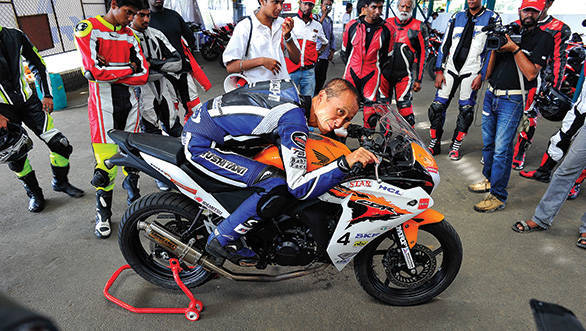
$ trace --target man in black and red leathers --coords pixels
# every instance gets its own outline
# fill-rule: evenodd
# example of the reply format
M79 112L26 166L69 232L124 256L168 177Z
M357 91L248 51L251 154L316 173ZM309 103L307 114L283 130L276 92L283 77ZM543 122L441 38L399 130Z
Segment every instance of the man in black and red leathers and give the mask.
M415 6L415 0L400 0L397 5L398 13L396 17L387 19L387 22L395 28L396 34L392 61L388 62L383 70L383 74L389 82L389 90L384 92L391 97L394 88L395 99L399 113L412 125L416 124L413 112L411 90L418 92L421 88L421 84L424 71L424 64L426 56L426 52L425 48L427 36L427 29L423 23L416 19L412 18L412 13ZM414 71L412 64L416 64Z
M554 39L554 51L551 55L546 70L553 72L553 87L559 90L562 84L567 59L566 44L571 35L571 31L569 27L561 21L547 14L547 12L553 3L553 0L548 0L544 11L540 16L538 23L539 28L551 34ZM534 109L533 98L536 92L536 88L529 91L525 112L526 110L527 124L519 134L514 150L513 163L513 169L518 170L522 170L525 165L525 158L527 148L532 141L537 125L536 120L538 109ZM551 156L546 153L541 163L540 167L544 167L543 171L548 173L545 177L549 178L554 167L557 162L552 162ZM523 171L521 175L532 179L535 175L535 171ZM537 175L541 175L541 170Z
M375 111L370 105L376 102L388 101L388 97L385 93L388 88L388 83L381 73L384 65L391 57L395 39L395 31L393 27L380 18L382 12L383 0L366 0L365 15L350 21L346 26L343 36L341 55L346 64L343 77L354 85L363 95L365 103L364 110L364 127L373 128L377 120L368 121ZM387 89L380 88L385 85Z

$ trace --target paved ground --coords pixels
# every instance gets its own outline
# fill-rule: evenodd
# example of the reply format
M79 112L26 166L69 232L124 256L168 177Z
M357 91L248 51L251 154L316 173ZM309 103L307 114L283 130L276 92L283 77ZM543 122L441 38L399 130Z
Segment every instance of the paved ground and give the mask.
M478 118L464 145L465 156L460 162L451 162L444 153L438 159L442 181L434 196L437 210L442 211L461 236L464 249L464 260L460 273L450 288L428 305L404 308L386 306L375 301L360 288L350 267L339 273L331 269L321 274L275 284L247 284L218 278L193 292L206 304L201 320L190 324L182 315L139 315L128 312L103 299L101 291L107 279L120 266L125 264L114 236L102 242L93 236L94 196L89 182L93 163L90 146L85 101L87 90L70 94L70 108L55 113L55 123L69 138L75 148L72 158L71 182L85 190L86 196L76 201L50 189L50 173L46 148L35 137L35 150L29 155L48 200L47 209L39 215L26 211L26 196L20 184L6 167L0 172L2 211L0 217L0 259L4 262L0 272L0 291L25 305L50 316L65 330L151 330L200 328L211 329L425 329L528 329L534 325L528 302L532 298L558 303L570 308L586 325L585 284L585 251L575 247L580 217L585 210L584 195L577 200L567 202L550 231L525 235L515 234L510 228L513 221L530 216L547 185L522 179L516 172L511 175L509 204L505 210L494 214L477 214L471 207L482 198L466 191L466 185L480 179L480 158L481 138ZM112 290L117 295L137 306L182 306L187 304L184 295L156 288L129 271ZM427 139L427 108L434 94L431 80L425 79L423 92L416 94L415 107L418 131ZM537 166L547 140L557 124L545 122L538 130L535 144L528 157L530 168ZM224 73L215 63L202 63L215 87L201 99L220 94ZM115 229L125 208L125 195L117 185L114 208ZM454 129L457 107L453 104L448 113L446 132ZM154 181L143 177L141 184L143 193L155 191ZM330 77L339 76L344 68L338 59L329 71Z

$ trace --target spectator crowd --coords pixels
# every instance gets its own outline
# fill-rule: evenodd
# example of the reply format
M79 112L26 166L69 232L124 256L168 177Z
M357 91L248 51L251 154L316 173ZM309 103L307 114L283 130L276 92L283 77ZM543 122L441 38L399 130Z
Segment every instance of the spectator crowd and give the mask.
M360 95L363 127L374 128L381 115L377 104L395 102L398 113L413 127L416 123L411 101L421 89L425 68L430 64L435 74L435 96L428 109L429 129L428 151L433 155L441 154L446 113L453 98L458 95L458 113L455 129L450 138L448 157L455 162L464 156L464 141L469 132L484 82L488 86L481 102L483 181L468 185L470 192L487 194L473 209L479 212L492 212L505 209L508 199L507 188L512 170L519 170L521 176L550 184L531 219L514 222L513 231L524 233L548 229L566 199L576 199L586 176L586 127L586 91L584 86L576 85L574 101L565 110L558 106L553 112L564 112L560 128L551 138L538 169L524 170L527 149L533 140L545 95L565 98L554 93L562 88L567 58L567 43L572 33L568 26L547 13L554 0L519 0L519 19L510 24L507 35L490 32L502 24L499 14L482 6L482 0L468 0L466 9L450 15L434 13L424 22L412 17L417 5L416 0L400 0L394 3L394 17L382 18L384 0L359 0L354 8L351 2L345 6L342 35L335 35L332 11L333 0L321 0L316 10L316 0L300 0L298 13L292 17L281 17L283 0L259 0L259 8L236 25L222 58L234 87L256 84L271 80L291 80L301 100L318 106L333 87L345 92L351 85ZM104 161L116 154L118 148L107 134L110 128L180 137L185 123L196 117L201 104L197 88L209 89L212 85L195 59L195 38L182 16L163 6L163 0L112 0L107 14L82 20L75 28L75 39L89 84L88 118L95 165L91 182L96 189L96 213L94 231L97 238L108 238L111 233L112 201L117 168L107 166ZM69 158L73 150L66 136L53 126L51 92L44 63L25 35L16 29L0 28L0 72L11 79L1 80L0 128L13 129L12 150L3 145L0 157L22 182L29 198L29 211L40 212L44 206L44 198L27 156L31 148L21 128L23 123L45 142L51 151L50 160L54 178L51 187L75 198L85 194L68 182ZM44 99L33 98L31 89L19 83L21 71L17 63L21 56L28 61L40 84ZM140 197L139 172L125 166L123 184L129 205ZM337 52L345 64L342 79L328 83L328 69ZM428 64L430 45L427 39L430 33L443 36L435 62ZM576 245L586 249L586 212ZM156 181L160 190L170 190L165 183ZM341 48L335 49L339 37Z

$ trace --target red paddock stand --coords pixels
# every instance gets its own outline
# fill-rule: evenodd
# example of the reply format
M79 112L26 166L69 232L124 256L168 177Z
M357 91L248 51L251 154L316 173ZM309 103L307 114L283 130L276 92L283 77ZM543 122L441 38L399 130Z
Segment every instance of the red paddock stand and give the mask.
M121 300L115 297L108 292L110 288L116 280L122 271L132 268L128 265L125 265L119 268L110 278L104 288L103 293L106 298L110 301L129 311L136 313L145 313L150 314L154 313L167 314L184 314L187 319L191 321L195 321L199 319L200 313L203 309L203 305L201 301L196 299L188 288L184 285L179 276L179 272L182 270L177 259L173 258L170 261L170 267L173 273L174 279L177 284L190 300L190 302L187 308L139 308L132 306Z

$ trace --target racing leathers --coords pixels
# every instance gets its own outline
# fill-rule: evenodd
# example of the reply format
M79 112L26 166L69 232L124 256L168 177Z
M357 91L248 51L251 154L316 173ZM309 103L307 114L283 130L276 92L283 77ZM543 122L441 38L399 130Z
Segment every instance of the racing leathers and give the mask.
M197 107L185 125L182 138L185 145L186 158L200 171L222 182L238 187L253 187L259 190L247 199L227 218L219 224L208 240L208 251L215 255L214 245L224 247L230 246L260 221L259 206L277 192L288 192L297 199L310 199L322 194L341 181L349 169L344 157L321 168L308 172L305 146L308 135L307 117L311 106L311 98L306 97L301 99L293 83L288 80L272 80L258 82L242 87L208 101ZM234 142L240 145L250 144L259 145L259 141L279 146L284 166L284 173L278 169L229 151L226 146ZM242 248L236 251L239 260L257 256L250 250ZM237 264L242 261L230 259Z
M143 130L148 133L161 133L161 129L171 136L179 137L181 135L182 127L178 114L178 109L179 103L173 86L167 77L177 72L181 71L182 65L181 58L178 52L169 42L162 32L154 28L150 27L143 31L133 30L136 35L139 39L143 53L149 64L149 76L147 84L140 87L140 110L141 122Z
M392 25L379 18L376 22L369 24L363 15L346 24L342 42L341 55L346 64L343 77L354 85L357 89L363 93L364 101L364 126L371 129L376 123L376 116L369 120L375 111L371 104L378 102L388 102L388 96L389 84L382 73L382 68L391 58L396 37L396 33Z
M172 83L179 98L186 114L185 119L189 117L194 107L200 103L196 85L196 80L207 92L211 87L210 82L193 57L191 50L195 48L195 36L181 16L176 11L166 8L162 8L159 12L151 11L150 27L155 28L162 32L167 38L172 46L179 52L182 60L182 70L176 75L168 76L169 81Z
M106 133L111 129L120 129L137 133L140 129L139 104L136 86L144 85L148 78L148 66L141 49L139 41L130 28L112 25L99 15L79 22L75 29L75 41L82 58L84 76L89 80L88 114L90 126L92 146L96 163L91 183L96 189L97 208L95 233L98 238L107 238L110 234L110 225L112 194L118 167L107 168L103 162L117 153L117 146ZM139 197L138 188L138 171L125 167L124 172L126 176L122 185L128 191L128 202L130 203Z
M580 130L586 121L586 98L581 94L572 108L568 111L564 117L560 128L550 139L547 149L542 158L540 166L536 170L530 171L521 171L520 175L524 177L544 182L549 182L551 178L553 170L565 155L568 151L574 137ZM585 61L581 75L584 76L586 69L586 63ZM577 91L581 91L583 86L577 86ZM584 85L584 79L580 80Z
M395 98L397 106L399 112L411 125L415 124L412 105L412 90L413 82L421 83L423 77L426 54L427 34L427 29L421 21L411 18L402 23L398 17L388 18L387 22L393 26L396 32L396 37L392 60L387 63L383 69L383 74L389 83L390 89L394 89ZM385 91L386 95L391 96L393 90Z
M537 26L544 31L552 35L554 42L554 51L545 69L543 68L542 73L547 72L551 72L552 86L559 90L562 84L567 61L566 44L571 35L571 31L569 27L561 21L548 15L544 20L538 22ZM536 130L538 109L534 109L533 98L540 86L530 90L528 94L527 103L525 107L526 118L524 127L520 132L514 149L513 162L513 168L517 170L523 169L525 164L525 156L528 147L531 143ZM543 74L539 77L543 80ZM518 20L516 24L521 24Z
M68 181L69 157L73 149L68 140L59 130L54 127L53 118L43 110L43 106L26 81L24 60L26 60L31 71L35 76L38 85L45 98L52 98L49 76L43 59L24 33L19 30L0 26L0 115L4 116L8 121L18 125L24 124L46 143L51 152L49 156L54 178L52 184L54 191L62 191L73 197L80 197L84 192L70 185ZM40 212L44 205L44 198L27 155L18 160L8 162L9 168L14 171L23 184L29 198L29 211Z
M501 20L498 14L483 7L477 14L473 15L467 10L455 13L451 18L438 53L435 70L443 73L445 83L438 89L435 97L428 111L430 123L430 140L429 148L435 156L440 153L440 145L447 109L459 85L460 86L459 109L459 114L457 119L456 128L452 137L452 145L450 155L453 159L460 159L460 147L463 139L473 121L477 92L472 89L472 84L479 74L484 81L488 65L489 53L485 47L487 33L482 31L483 27L493 24L500 24Z

